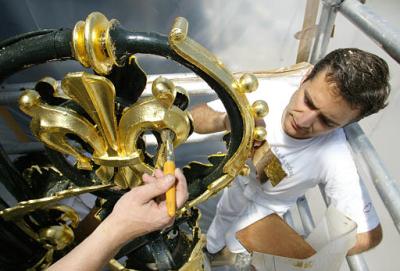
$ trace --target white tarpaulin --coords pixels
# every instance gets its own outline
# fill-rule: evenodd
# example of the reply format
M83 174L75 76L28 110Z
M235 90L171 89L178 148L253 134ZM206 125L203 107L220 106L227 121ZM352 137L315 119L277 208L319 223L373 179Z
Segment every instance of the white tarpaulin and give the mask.
M324 217L305 240L318 252L307 259L300 260L265 254L254 252L253 257L253 264L258 270L273 271L295 271L299 270L316 271L335 271L339 270L347 252L355 243L356 239L356 232L357 226L355 222L345 216L333 207L329 207L326 212Z

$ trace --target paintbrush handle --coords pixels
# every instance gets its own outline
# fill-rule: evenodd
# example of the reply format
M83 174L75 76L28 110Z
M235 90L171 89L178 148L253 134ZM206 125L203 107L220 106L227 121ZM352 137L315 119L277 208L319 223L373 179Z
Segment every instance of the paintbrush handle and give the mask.
M171 217L175 215L176 209L176 189L174 184L166 193L166 203L168 214ZM163 170L165 175L169 174L175 177L175 165L174 161L166 161L164 165L164 169Z

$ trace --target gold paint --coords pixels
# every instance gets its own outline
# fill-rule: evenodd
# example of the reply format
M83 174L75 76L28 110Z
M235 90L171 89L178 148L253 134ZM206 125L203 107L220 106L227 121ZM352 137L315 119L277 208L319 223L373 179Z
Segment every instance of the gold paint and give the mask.
M145 163L143 151L137 148L137 142L144 132L151 131L158 133L165 129L171 130L175 134L174 142L175 147L185 142L190 132L190 114L173 105L177 93L184 99L189 100L186 90L175 86L170 80L161 77L153 82L153 90L154 96L140 100L123 111L119 124L117 122L115 112L115 100L116 96L113 84L106 77L80 72L67 74L61 84L65 94L72 100L81 106L90 117L90 121L73 110L59 106L51 106L42 102L38 93L32 90L26 91L20 97L20 109L32 117L31 128L34 135L48 146L64 154L72 156L77 159L77 167L86 170L91 170L94 163L101 166L95 172L104 185L111 182L115 171L114 182L123 189L136 186L141 184L140 178L143 173L151 173L154 169ZM86 154L83 149L72 145L66 136L70 134L75 135L83 140L93 148L93 154ZM156 156L160 157L159 150Z
M313 265L312 261L306 262L308 261L298 261L293 264L292 265L297 268L306 269L310 269Z
M130 187L140 186L143 182L142 181L141 174L136 170L132 170L131 168L127 167L120 167L115 177L114 182L119 187L122 189L126 189Z
M69 73L62 81L62 87L66 95L68 96L82 107L89 115L99 128L102 135L107 141L108 145L107 152L111 154L118 151L117 138L117 123L115 115L115 89L111 81L104 77L90 74L83 72L78 72L76 73Z
M32 133L41 141L51 148L63 153L74 156L77 160L77 166L81 169L91 170L92 166L89 158L84 155L80 150L70 145L66 136L68 134L74 134L78 136L90 145L95 151L95 155L103 155L106 151L106 144L103 139L93 125L87 120L70 109L57 106L51 106L46 104L41 101L40 96L36 91L30 90L26 90L21 94L19 101L19 106L21 110L32 117L31 126Z
M271 159L264 169L264 173L266 174L270 181L273 187L280 183L280 181L286 177L287 175L285 171L283 170L281 165L278 159L274 154Z
M109 31L120 25L119 21L115 19L113 19L109 21L108 25L103 41L104 42L107 54L107 55L112 63L117 66L120 67L124 66L124 63L117 59L115 53L115 45L113 40L111 39ZM130 59L132 57L131 55Z
M169 42L174 51L180 56L190 63L194 65L218 82L232 98L237 105L244 121L243 130L243 136L242 141L234 155L228 160L223 169L225 174L220 179L216 181L201 195L189 203L189 206L193 206L208 199L211 196L230 183L239 173L242 169L251 150L253 139L254 119L251 112L251 108L246 97L242 92L249 91L257 88L258 83L254 76L248 75L244 76L240 83L236 80L231 72L223 66L219 60L202 46L185 35L180 36L175 33L187 33L187 23L182 19L176 19L181 22L174 24L169 36Z
M163 129L168 129L174 132L175 136L174 141L174 147L175 147L185 142L190 132L189 114L185 111L181 110L175 106L173 106L169 109L156 97L151 97L141 100L132 105L126 110L121 118L119 125L119 135L121 147L127 153L138 152L136 145L137 137L147 130L158 131L160 134Z
M206 257L203 252L203 247L205 247L206 242L206 238L204 234L202 234L199 240L193 249L190 256L188 260L179 270L180 271L192 271L194 270L199 271L204 270L204 265L205 257Z
M254 140L261 141L265 140L267 133L266 128L262 126L257 126L259 127L255 127L254 132Z
M258 81L256 76L247 72L240 77L239 82L241 91L247 93L254 92L258 87Z
M33 211L39 208L43 208L62 199L74 196L85 193L88 193L112 187L112 184L108 184L106 185L98 185L86 187L75 188L66 190L56 193L52 196L20 202L16 206L2 210L0 211L0 215L3 219L7 221L12 220L16 220Z
M269 109L268 105L265 101L261 100L256 100L252 105L252 109L254 116L254 117L258 119L263 118L269 113Z
M61 215L61 220L64 222L68 222L72 223L70 224L72 228L77 228L77 227L79 223L79 216L73 208L69 206L65 205L54 205L56 206L51 206L48 208L46 209L53 210L57 210L63 213L62 217Z
M128 269L126 268L120 263L115 259L111 259L108 263L108 266L111 271L136 271L133 269Z
M74 239L74 233L72 228L76 228L79 222L79 217L73 208L63 205L55 205L49 206L36 207L41 208L45 211L57 210L63 213L62 215L54 221L50 222L57 225L52 225L45 228L40 228L36 231L24 220L24 216L31 211L35 211L32 209L24 214L20 213L19 216L15 216L12 218L17 226L29 236L43 246L47 251L43 258L38 261L33 267L26 269L29 270L42 270L50 266L53 261L54 250L62 250L72 243ZM41 226L36 221L31 221L39 227ZM11 211L15 212L16 210Z
M105 34L109 25L108 19L102 14L98 12L92 12L87 18L85 24L85 46L91 65L95 71L101 74L108 74L111 70L113 62L107 55L104 41L105 39Z
M98 12L92 12L87 18L85 22L79 21L74 27L72 40L74 57L85 67L91 67L99 74L108 74L111 70L113 65L119 65L115 56L115 47L108 31L118 25L118 20L113 20L109 21L104 15Z
M231 176L227 174L223 175L208 186L206 191L202 194L196 198L189 202L183 207L182 207L180 212L178 213L181 213L185 211L189 208L196 206L201 203L207 200L212 196L214 195L227 186L231 183L234 177Z
M100 166L96 171L96 175L102 182L102 184L106 184L110 182L112 179L114 175L114 167Z
M154 81L152 85L152 93L153 95L164 107L169 108L172 106L175 99L176 95L175 87L172 81L168 79L161 76L154 80Z
M56 250L61 250L63 249L71 243L74 239L74 234L73 230L69 227L65 225L55 225L44 229L40 229L39 234L40 242L46 242Z
M84 32L85 22L83 21L78 21L75 26L72 34L74 35L72 36L73 42L73 51L75 59L79 61L84 67L90 67L89 57L88 56L86 52L85 43Z
M181 17L176 17L178 18L175 18L169 37L171 40L176 41L180 41L186 39L188 31L188 22L185 18Z

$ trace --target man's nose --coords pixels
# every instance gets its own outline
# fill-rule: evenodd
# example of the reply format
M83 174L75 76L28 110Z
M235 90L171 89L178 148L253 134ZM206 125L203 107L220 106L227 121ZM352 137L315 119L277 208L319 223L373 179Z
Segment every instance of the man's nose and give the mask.
M311 127L312 125L316 120L318 116L318 112L314 110L310 110L305 112L304 111L301 115L300 114L296 120L296 124L301 128L305 128L306 129Z

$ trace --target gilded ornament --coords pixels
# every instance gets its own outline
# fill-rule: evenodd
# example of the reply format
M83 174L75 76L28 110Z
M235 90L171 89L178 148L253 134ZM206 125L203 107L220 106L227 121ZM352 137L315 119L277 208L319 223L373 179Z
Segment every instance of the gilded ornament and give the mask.
M283 170L280 162L276 156L273 156L272 158L264 169L264 172L269 179L273 187L280 183L280 181L284 179L287 175L285 171Z
M91 67L99 74L104 75L110 73L113 65L119 65L114 54L114 49L113 42L109 36L109 29L118 24L118 21L114 20L109 21L102 13L94 12L87 17L86 21L80 21L75 25L72 38L73 52L75 58L85 67Z
M176 19L177 24L175 22L169 35L169 42L174 51L180 56L203 71L223 86L228 95L232 98L239 109L243 120L243 136L240 145L235 153L226 163L223 170L225 174L213 182L204 193L195 199L188 203L187 208L196 205L206 200L228 185L241 171L250 152L252 147L254 123L254 119L251 111L249 110L250 106L243 92L254 91L258 86L258 81L254 75L247 74L242 76L242 80L236 80L231 72L212 54L202 46L185 35L179 35L179 38L176 38L176 33L187 33L187 29L188 25L186 20L180 19Z
M170 39L174 40L174 41L178 42L185 39L187 37L188 29L188 21L183 17L178 17L174 20L170 34Z
M164 77L161 76L156 78L153 82L152 87L152 92L153 96L157 98L162 104L168 108L170 108L172 105L175 99L176 95L175 86L172 81Z
M249 73L245 73L240 77L239 82L241 91L245 93L250 93L255 91L258 87L258 81L255 75Z
M34 135L48 146L62 153L72 156L76 159L78 169L92 170L94 163L100 166L96 171L97 176L101 179L104 184L113 182L123 189L136 186L141 184L141 174L146 173L152 173L153 168L146 164L142 150L137 147L137 142L142 134L147 131L160 132L165 129L169 129L175 134L174 143L175 147L185 142L191 131L190 118L189 113L173 105L178 92L182 101L189 101L186 90L177 87L168 79L160 77L155 80L152 89L155 96L140 100L125 109L118 124L115 113L115 88L111 81L104 77L82 72L67 74L61 84L65 94L73 101L80 105L90 117L94 124L73 110L59 106L51 106L41 101L40 96L36 91L30 90L24 92L20 98L20 109L32 117L31 128ZM67 135L75 135L90 145L94 152L89 156L79 147L70 144Z
M268 104L265 101L261 100L256 100L252 105L252 110L255 118L260 119L258 118L263 118L268 114L269 110Z
M255 127L254 132L254 140L258 141L262 141L266 139L267 133L266 128L262 126L257 126L259 127Z

